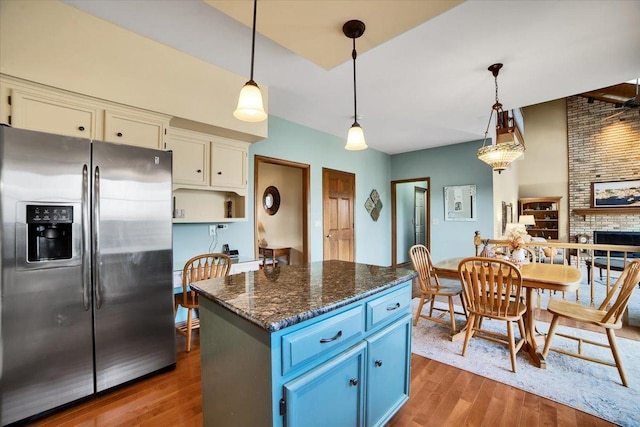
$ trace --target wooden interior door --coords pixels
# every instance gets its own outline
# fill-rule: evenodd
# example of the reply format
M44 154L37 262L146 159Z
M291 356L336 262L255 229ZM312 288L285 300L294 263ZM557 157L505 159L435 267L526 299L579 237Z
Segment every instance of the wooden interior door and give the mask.
M334 260L354 261L354 210L355 188L355 174L323 168L323 233L324 237L323 254L324 260Z

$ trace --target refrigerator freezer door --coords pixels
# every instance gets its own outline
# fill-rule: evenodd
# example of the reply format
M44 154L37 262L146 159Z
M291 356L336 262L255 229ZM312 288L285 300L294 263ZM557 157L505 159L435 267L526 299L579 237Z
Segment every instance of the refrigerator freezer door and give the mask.
M172 280L171 153L129 146L98 142L93 144L93 167L92 171L94 247L94 311L96 386L98 392L176 363Z
M0 126L0 184L2 189L0 215L2 226L1 234L0 327L1 350L0 361L0 420L2 425L14 422L92 394L94 390L92 324L92 316L88 292L89 265L82 263L83 198L88 198L88 187L83 193L83 168L89 168L91 144L86 140ZM73 206L72 243L73 255L71 259L65 260L34 262L27 268L19 268L26 258L27 205Z

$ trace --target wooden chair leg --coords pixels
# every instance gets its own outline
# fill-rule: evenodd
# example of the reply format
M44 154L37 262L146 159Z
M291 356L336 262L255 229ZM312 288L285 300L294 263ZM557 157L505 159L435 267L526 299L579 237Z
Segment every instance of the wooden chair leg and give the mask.
M456 328L455 315L453 301L453 297L449 295L448 299L449 307L449 311L451 323L452 331L454 335L457 331Z
M559 316L555 314L550 325L545 342L545 345L542 354L542 358L546 358L549 350L551 342L555 334L555 330L557 325L559 321Z
M607 328L606 331L610 346L617 369L621 378L622 384L626 387L628 387L628 383L624 372L622 360L621 360L618 349L614 330Z
M413 326L416 326L421 314L422 309L425 302L425 298L423 294L420 298L420 302L417 310L413 324Z
M516 353L515 340L513 330L513 326L511 321L507 321L507 332L508 340L512 370L516 374Z
M435 301L435 295L432 295L431 298L430 302L430 306L429 317L433 317L433 313Z
M468 318L468 314L467 312L465 303L464 298L462 294L460 294L460 298L461 304L465 318Z
M475 326L476 317L474 313L469 313L469 316L467 324L467 329L465 335L465 339L462 352L462 356L465 356L470 340L475 330L474 326Z
M190 352L191 347L191 343L192 323L192 309L190 308L188 309L187 318L187 337L186 352Z
M526 336L526 331L523 318L521 317L522 318L518 319L518 324L519 330L522 338L523 340Z

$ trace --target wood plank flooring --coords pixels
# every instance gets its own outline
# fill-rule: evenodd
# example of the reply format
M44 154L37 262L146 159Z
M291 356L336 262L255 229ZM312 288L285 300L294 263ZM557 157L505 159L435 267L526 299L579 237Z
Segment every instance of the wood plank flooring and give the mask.
M534 427L538 426L587 427L615 426L613 424L571 408L486 378L416 355L412 355L411 398L388 423L388 427L449 426L485 426ZM200 372L200 351L198 334L194 333L191 353L185 353L185 338L179 335L176 340L178 360L176 369L145 379L106 393L36 421L30 425L51 427L144 426L203 426Z

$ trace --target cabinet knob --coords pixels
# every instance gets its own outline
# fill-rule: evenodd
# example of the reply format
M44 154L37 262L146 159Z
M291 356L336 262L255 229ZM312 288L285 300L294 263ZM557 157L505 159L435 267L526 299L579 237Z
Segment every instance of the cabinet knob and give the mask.
M328 234L324 237L328 238L331 238L331 234Z
M377 367L381 367L383 363L382 362L381 360L376 360L374 363L375 366Z
M83 126L79 126L78 129L80 131L84 131L85 129L85 127Z
M357 386L359 382L357 378L351 378L349 382L350 385L353 386Z
M202 171L203 170L199 169L198 168L197 173L201 173Z
M217 172L218 175L222 175L222 172L220 171Z
M119 131L116 135L119 137L122 137L124 135L120 132Z

